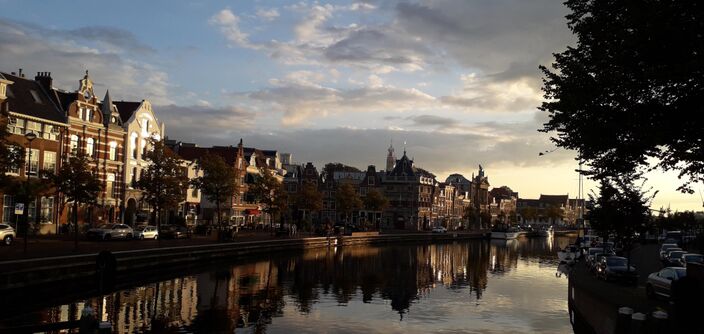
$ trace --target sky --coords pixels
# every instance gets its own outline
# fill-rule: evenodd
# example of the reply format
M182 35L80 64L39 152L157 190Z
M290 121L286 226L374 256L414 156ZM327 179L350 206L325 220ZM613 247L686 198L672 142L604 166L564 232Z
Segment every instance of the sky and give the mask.
M493 186L508 185L523 198L535 198L541 194L578 194L575 153L554 147L547 134L538 132L548 116L537 109L542 100L540 66L552 62L552 53L560 52L576 41L564 22L567 10L559 0L414 1L372 0L320 2L296 1L70 1L0 0L0 71L11 72L23 67L24 73L51 72L56 87L73 91L87 69L99 95L109 88L113 100L150 100L169 138L205 145L235 145L242 137L246 146L290 152L297 163L313 162L320 168L326 162L340 162L363 169L372 164L382 170L391 140L399 158L404 149L416 164L436 174L441 182L452 172L471 176L481 163ZM650 172L646 186L658 191L652 207L698 210L703 206L700 194L679 194L676 173ZM594 184L586 181L587 195Z

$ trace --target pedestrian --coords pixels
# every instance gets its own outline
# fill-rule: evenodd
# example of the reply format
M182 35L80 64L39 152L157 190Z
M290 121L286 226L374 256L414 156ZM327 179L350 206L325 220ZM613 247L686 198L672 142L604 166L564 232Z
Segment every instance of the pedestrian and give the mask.
M98 329L98 322L95 316L95 312L90 306L86 306L81 313L81 317L79 321L79 334L96 333Z

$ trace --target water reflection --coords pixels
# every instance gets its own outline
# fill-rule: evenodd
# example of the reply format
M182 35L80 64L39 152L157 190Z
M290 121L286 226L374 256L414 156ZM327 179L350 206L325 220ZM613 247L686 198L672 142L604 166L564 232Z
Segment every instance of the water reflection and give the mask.
M557 265L553 250L569 240L544 238L506 241L478 241L432 245L391 245L383 247L359 247L309 250L297 255L278 255L244 264L232 265L190 276L185 276L37 311L8 319L0 319L0 326L22 323L56 322L77 319L83 306L89 305L99 312L102 319L112 322L115 331L120 333L184 331L198 333L211 333L240 331L253 332L319 331L423 332L445 330L456 332L485 330L523 332L545 331L564 332L570 330L566 301L566 280L555 276Z

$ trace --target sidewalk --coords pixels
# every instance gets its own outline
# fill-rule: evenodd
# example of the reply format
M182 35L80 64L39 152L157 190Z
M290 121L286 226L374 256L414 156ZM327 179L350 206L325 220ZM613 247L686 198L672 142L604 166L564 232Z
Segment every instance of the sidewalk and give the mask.
M26 254L24 250L24 240L20 237L14 240L13 245L0 247L0 261L72 255L93 254L105 250L115 251L147 249L163 247L171 247L197 245L214 244L219 243L215 238L198 235L194 235L189 239L179 239L171 240L167 239L153 240L117 240L103 241L79 239L78 250L74 249L74 241L72 237L64 236L30 237L28 241ZM255 232L247 231L239 234L232 242L291 239L309 237L309 233L299 233L296 237L282 236L276 237L267 232Z

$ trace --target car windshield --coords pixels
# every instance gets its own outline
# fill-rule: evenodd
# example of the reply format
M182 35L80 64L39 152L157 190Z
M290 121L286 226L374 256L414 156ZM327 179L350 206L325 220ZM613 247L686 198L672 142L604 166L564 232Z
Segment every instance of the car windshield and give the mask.
M704 256L702 255L698 255L698 254L696 255L688 255L684 256L685 261L688 262L704 262Z
M603 251L603 249L590 249L589 251L590 255L594 255Z
M670 258L674 259L678 259L682 257L685 253L681 251L670 252Z
M108 224L102 224L104 225L100 225L99 228L104 229L108 229L112 228L112 225Z
M626 266L627 262L627 260L623 258L607 258L607 260L606 261L608 266Z
M668 250L673 248L677 248L677 245L673 244L664 244L661 249L664 251L664 250Z
M143 231L147 228L144 226L140 227L136 227L135 230L136 231Z
M686 269L684 268L676 268L678 269L674 269L678 278L681 278L686 276Z

